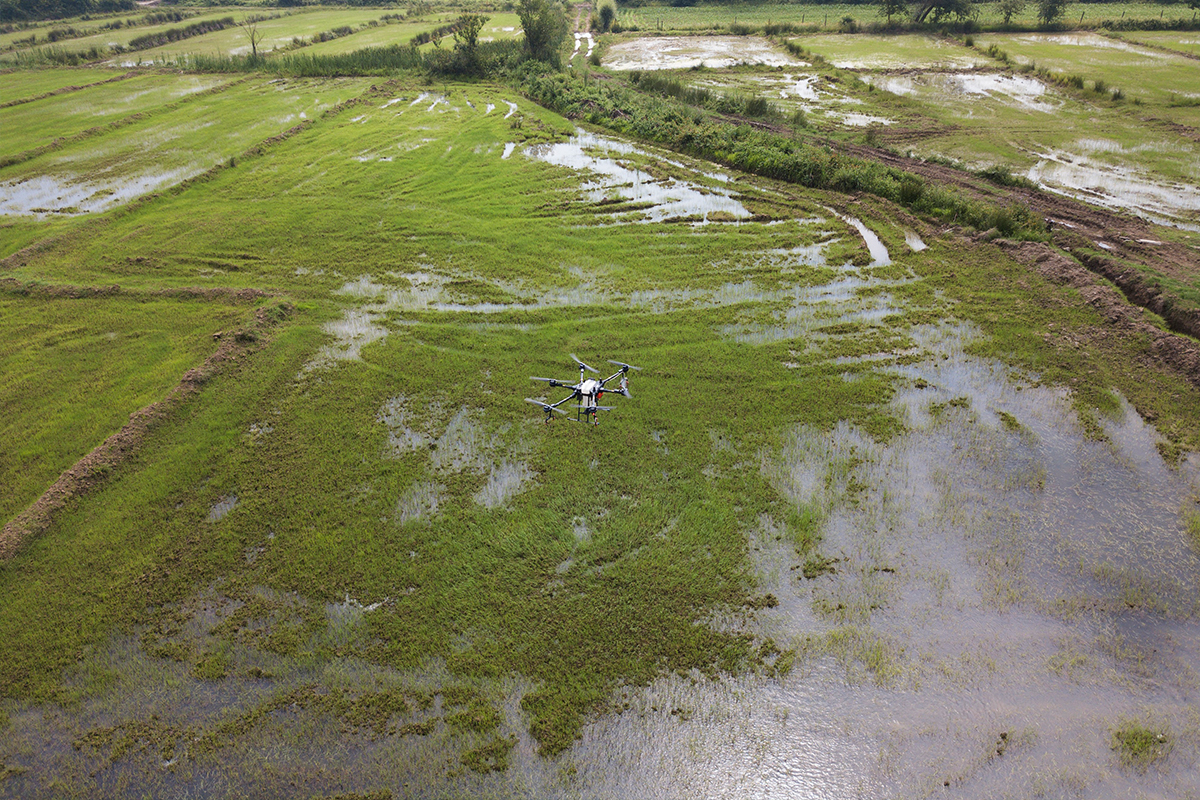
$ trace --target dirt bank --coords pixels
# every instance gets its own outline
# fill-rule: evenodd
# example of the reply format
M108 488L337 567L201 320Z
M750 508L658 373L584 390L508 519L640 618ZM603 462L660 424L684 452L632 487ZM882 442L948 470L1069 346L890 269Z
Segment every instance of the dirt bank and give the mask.
M1150 342L1150 352L1160 364L1185 377L1200 389L1200 343L1187 337L1163 330L1148 320L1143 309L1130 304L1120 292L1100 280L1094 272L1073 258L1043 243L994 240L998 245L1014 258L1053 282L1072 286L1078 289L1084 300L1103 315L1109 324L1109 329L1095 332L1096 336L1137 334L1146 336ZM1192 312L1191 321L1195 322L1196 314Z

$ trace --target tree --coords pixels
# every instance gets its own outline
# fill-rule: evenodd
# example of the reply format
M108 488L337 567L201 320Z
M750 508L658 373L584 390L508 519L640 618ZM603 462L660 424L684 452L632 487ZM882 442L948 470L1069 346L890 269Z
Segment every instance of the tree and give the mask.
M244 17L238 24L245 34L250 43L252 50L251 60L258 60L257 46L263 39L265 34L257 29L258 17Z
M887 24L891 26L893 16L902 18L908 15L908 5L907 0L876 0L879 7L879 14L887 16Z
M525 49L530 57L544 61L552 61L557 57L559 48L568 31L568 23L560 5L556 0L519 0L517 12L524 34Z
M973 17L975 12L972 0L923 0L918 6L917 12L914 16L915 21L923 22L929 17L935 24L953 15L960 21Z
M597 11L600 33L609 32L615 19L617 9L615 0L599 0ZM1194 2L1200 3L1200 0L1194 0Z
M454 37L455 41L455 57L459 62L461 71L472 74L478 72L478 56L477 47L479 34L488 18L480 14L462 14L455 23Z
M1012 17L1020 13L1024 10L1026 4L1026 0L1000 0L998 7L1004 19L1004 23L1006 26L1010 24Z
M1038 15L1039 19L1043 25L1049 25L1064 16L1066 11L1067 0L1038 0Z

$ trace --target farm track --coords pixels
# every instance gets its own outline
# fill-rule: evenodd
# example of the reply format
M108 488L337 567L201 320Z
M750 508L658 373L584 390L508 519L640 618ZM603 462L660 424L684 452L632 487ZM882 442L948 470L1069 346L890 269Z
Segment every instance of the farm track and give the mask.
M1077 256L1085 266L1117 284L1131 301L1159 314L1169 303L1158 290L1147 285L1143 274L1137 270L1118 268L1121 259L1181 281L1194 281L1199 273L1196 254L1184 245L1167 242L1152 244L1157 235L1152 224L1138 218L1091 206L1076 200L1035 189L994 185L953 167L931 163L866 146L842 142L829 142L830 146L843 153L877 161L937 183L952 186L975 198L1005 205L1014 204L1031 208L1050 222L1053 244L1069 251L1079 247L1094 249L1101 240L1111 247L1111 258ZM1179 332L1200 339L1200 311L1180 312L1167 321ZM1161 298L1157 302L1150 300L1153 295Z

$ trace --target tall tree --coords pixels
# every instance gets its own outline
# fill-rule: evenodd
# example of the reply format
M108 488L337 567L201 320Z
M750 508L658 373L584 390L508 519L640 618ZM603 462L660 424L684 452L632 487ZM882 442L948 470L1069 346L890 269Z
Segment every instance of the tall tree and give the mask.
M903 18L909 14L907 0L876 0L879 7L879 13L886 16L888 25L890 25L894 16Z
M1006 26L1010 24L1012 17L1022 12L1026 5L1026 0L1000 0L998 7L1004 19L1004 23Z
M463 71L472 74L477 73L479 65L477 47L479 34L488 18L480 14L463 14L457 19L454 33L455 45L455 55L459 62Z
M245 17L237 24L243 31L249 42L252 49L251 60L258 60L257 47L264 37L265 33L258 31L258 17Z
M924 22L927 18L936 23L953 16L961 21L974 16L975 10L972 0L923 0L918 4L914 19L918 22Z
M1067 0L1038 0L1038 15L1039 19L1043 25L1048 25L1056 21L1064 16L1066 11Z
M557 57L559 48L568 31L568 23L560 3L555 0L519 0L517 11L523 30L526 51L533 58L544 61L552 61Z

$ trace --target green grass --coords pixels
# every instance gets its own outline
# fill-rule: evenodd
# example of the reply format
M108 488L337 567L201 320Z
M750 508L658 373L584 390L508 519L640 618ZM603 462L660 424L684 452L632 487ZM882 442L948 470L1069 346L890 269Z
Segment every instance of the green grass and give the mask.
M920 70L951 69L960 70L989 64L991 59L962 46L957 40L939 38L924 34L882 35L821 34L795 37L790 40L837 66L853 69L907 69Z
M229 79L223 76L193 76L186 78L147 74L112 83L90 86L79 91L49 97L1 110L5 127L3 156L10 158L48 144L61 137L76 136L96 127L117 122L137 114L148 114L200 92L229 83ZM43 70L21 70L8 76L20 86L28 76L37 86ZM96 83L115 74L108 70L89 72L71 70L72 74L96 75L86 83ZM55 77L63 75L67 70L53 69L48 72ZM22 90L22 96L32 96L36 92Z
M245 311L214 302L106 297L83 299L51 299L0 293L0 341L0 401L6 410L0 423L0 486L0 519L6 521L28 505L68 467L128 421L130 413L162 398L187 370L199 364L215 347L210 334L229 327L245 316Z
M1161 726L1148 726L1140 722L1125 719L1120 725L1112 731L1112 749L1116 752L1121 763L1125 766L1144 771L1151 765L1167 757L1172 750L1172 738L1170 730Z
M16 75L11 73L7 76L0 94L0 103L12 103L16 101L29 100L46 93L62 90L68 87L82 87L102 82L109 79L125 75L127 71L119 69L75 68L64 67L60 68L43 68L35 70L22 70ZM7 144L4 151L6 153L15 148Z
M736 24L760 27L769 23L788 23L811 26L827 30L836 30L843 17L852 16L862 27L874 23L882 26L886 21L874 5L836 4L827 5L755 3L751 4L701 4L685 7L652 5L636 8L622 7L617 14L617 22L624 27L635 27L642 31L697 31L724 30ZM1084 25L1098 25L1102 20L1141 19L1157 21L1164 8L1158 4L1138 3L1089 3L1085 5L1067 7L1066 19L1070 24L1078 23L1080 10L1084 12ZM983 27L999 27L1004 20L997 3L976 3L976 22ZM1039 25L1036 5L1028 4L1022 12L1013 16L1012 24L1033 28ZM1186 5L1167 6L1165 19L1192 19Z
M1080 74L1089 81L1102 80L1110 87L1120 87L1129 98L1166 106L1173 92L1200 91L1194 61L1179 55L1131 45L1115 48L1114 43L1094 33L1030 34L988 34L975 36L976 47L983 51L993 44L1008 53L1019 64L1034 62L1039 66L1059 75ZM1088 44L1095 41L1099 46Z

